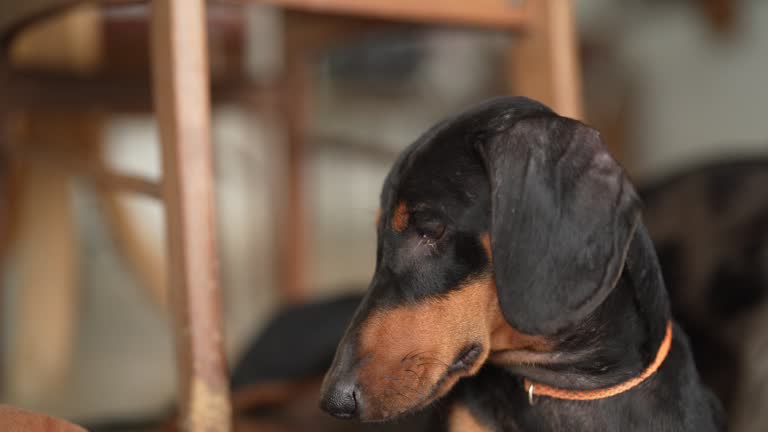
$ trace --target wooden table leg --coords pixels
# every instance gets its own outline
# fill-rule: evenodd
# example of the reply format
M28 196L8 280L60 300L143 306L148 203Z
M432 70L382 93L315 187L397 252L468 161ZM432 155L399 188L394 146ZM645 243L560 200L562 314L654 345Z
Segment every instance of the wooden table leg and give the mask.
M511 91L536 99L550 106L561 115L579 119L584 117L581 92L581 76L575 19L571 0L538 0L527 2L528 11L531 15L531 23L527 32L511 45L508 54L507 63L510 76Z
M181 428L186 431L231 431L231 411L220 315L220 290L218 284L214 213L212 158L210 139L210 110L204 0L154 0L152 4L152 24L153 84L155 104L163 152L164 195L169 257L169 283L176 336Z

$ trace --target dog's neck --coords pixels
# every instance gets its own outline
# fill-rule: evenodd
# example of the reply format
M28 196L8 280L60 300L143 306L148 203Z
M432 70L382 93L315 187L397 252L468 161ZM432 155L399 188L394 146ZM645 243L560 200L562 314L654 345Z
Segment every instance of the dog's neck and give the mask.
M459 384L454 394L455 399L465 404L481 424L494 425L494 430L605 430L607 422L618 412L640 409L638 392L631 390L628 397L618 397L586 402L553 399L543 396L531 406L523 384L523 378L562 389L577 390L601 389L622 383L639 375L654 359L664 338L670 314L667 296L652 244L644 228L640 227L634 236L621 278L605 302L580 324L555 336L553 351L539 357L539 361L528 363L501 361L514 359L514 352L494 359L474 377ZM686 352L673 348L669 355L676 358L667 367L691 360ZM684 379L695 380L690 374L693 368L682 368L678 374L687 375ZM642 392L653 391L658 382L651 387L643 386ZM684 395L684 398L694 398L698 395ZM664 363L657 373L663 373Z
M452 393L453 407L466 408L478 430L519 431L523 430L562 431L624 430L629 419L644 422L649 430L659 430L662 424L669 430L723 431L724 421L719 403L701 387L685 336L676 328L668 355L649 382L635 387L619 396L587 401L577 401L540 396L532 405L523 385L523 378L562 389L589 390L610 387L638 376L653 360L664 338L670 316L668 300L652 244L645 229L640 227L634 237L621 279L606 301L583 323L557 337L558 344L547 360L526 366L492 362L470 379L460 381ZM468 430L463 423L450 423L447 429L452 432ZM455 412L446 417L450 422L456 421ZM673 406L672 412L659 407ZM680 416L681 411L689 414Z
M553 337L554 352L541 356L540 360L534 363L518 364L510 360L515 355L500 356L500 365L513 374L537 382L564 389L587 390L612 386L637 376L652 362L664 337L666 324L670 316L667 297L652 244L645 230L641 227L634 236L621 278L604 303L600 306L585 320Z

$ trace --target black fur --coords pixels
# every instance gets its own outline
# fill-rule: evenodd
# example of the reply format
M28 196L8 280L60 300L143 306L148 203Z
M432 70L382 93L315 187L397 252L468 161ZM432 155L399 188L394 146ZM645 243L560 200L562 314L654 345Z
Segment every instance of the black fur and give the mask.
M702 386L693 362L687 337L679 326L675 325L673 345L667 358L657 374L634 389L610 398L593 401L569 401L537 396L533 407L529 404L527 395L522 387L521 377L528 377L540 382L553 383L563 388L598 388L618 383L637 375L651 362L662 339L664 318L668 307L665 295L659 295L660 273L652 270L657 264L649 237L642 229L632 241L625 270L619 283L602 304L585 321L561 335L564 340L557 350L563 355L573 354L580 359L561 365L544 367L538 366L506 367L486 365L477 376L461 381L451 396L465 403L483 424L493 431L703 431L725 430L725 418L717 399Z
M492 205L491 240L494 259L503 264L494 267L500 302L506 319L514 327L529 334L551 334L581 321L605 299L621 272L627 247L638 221L640 201L620 168L607 154L596 131L578 122L551 114L541 114L534 117L523 118L479 141L478 146L487 171L491 187Z

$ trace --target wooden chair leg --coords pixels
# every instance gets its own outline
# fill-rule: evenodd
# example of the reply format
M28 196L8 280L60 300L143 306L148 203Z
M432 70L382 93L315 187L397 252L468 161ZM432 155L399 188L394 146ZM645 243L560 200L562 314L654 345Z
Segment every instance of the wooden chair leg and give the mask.
M64 170L57 169L53 164L26 164L20 179L20 194L14 243L17 277L17 294L13 312L19 317L10 340L10 359L6 376L9 395L19 401L39 401L52 391L60 391L70 370L77 325L78 293L78 257L77 238L70 189L70 175Z
M160 310L164 311L167 305L167 266L165 257L161 249L154 247L139 229L139 221L132 217L131 213L125 203L121 202L119 192L112 188L96 185L100 210L109 227L116 248L129 267L136 276L142 292L149 301Z
M300 303L308 297L308 273L311 265L309 252L311 247L308 231L311 222L307 215L305 188L307 130L312 81L310 72L313 55L342 40L352 38L382 23L373 24L370 19L321 15L292 11L284 11L283 51L284 55L283 97L278 103L283 126L286 132L286 159L281 171L283 197L276 201L275 219L277 223L274 247L277 257L276 285L283 303Z
M155 104L163 152L164 195L168 241L170 294L176 338L181 429L187 431L231 431L231 410L220 315L220 291L218 283L215 234L212 163L212 150L210 144L210 110L204 0L153 0L152 5L152 23L153 87Z
M301 303L306 297L308 246L306 209L304 203L304 191L306 122L306 112L308 104L309 64L301 39L296 37L297 32L289 31L285 35L284 45L285 67L283 84L286 97L281 102L280 109L287 147L286 161L280 173L283 180L285 196L280 200L277 209L277 225L275 243L277 255L277 266L276 285L280 295L280 300L285 303ZM287 13L285 28L293 26L291 13Z
M4 111L0 110L0 310L5 310L6 293L5 284L2 278L4 277L6 269L6 261L11 239L12 208L13 203L12 188L13 178L12 178L10 161L7 152L5 124L6 119ZM4 397L6 362L6 352L7 348L6 335L0 331L0 398Z
M143 191L124 183L122 190L115 183L115 179L128 177L115 176L110 170L104 154L104 146L101 138L104 133L100 133L97 139L82 143L87 152L87 164L94 173L102 174L101 178L92 177L101 213L107 224L116 249L136 276L143 294L150 300L153 305L164 311L167 304L167 265L163 250L153 247L138 228L140 222L132 217L125 203L121 201L121 193L132 193L137 196ZM102 131L104 124L104 115L97 116L90 114L87 119L92 128Z
M527 33L509 47L507 62L510 79L511 89L516 93L536 99L548 105L562 115L578 119L584 118L581 91L581 73L579 60L576 27L571 0L539 0L526 2L532 21Z
M11 162L5 145L2 111L0 111L0 274L2 274L3 265L10 244L11 232L12 215L11 211L12 207L12 189L13 179ZM2 305L2 290L0 290L0 308Z

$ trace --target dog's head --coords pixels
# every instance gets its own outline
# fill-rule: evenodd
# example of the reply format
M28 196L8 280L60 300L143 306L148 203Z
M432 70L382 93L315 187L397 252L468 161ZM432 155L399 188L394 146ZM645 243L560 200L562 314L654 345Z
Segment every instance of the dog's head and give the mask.
M337 416L381 421L421 408L449 391L459 378L476 373L486 360L533 362L553 349L559 331L584 319L606 298L621 272L627 248L638 217L638 199L619 165L609 156L596 131L579 122L556 115L543 105L525 98L501 98L490 101L433 127L402 154L386 179L381 198L381 211L376 223L378 241L375 273L368 291L344 337L323 386L321 407Z

